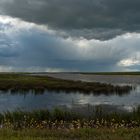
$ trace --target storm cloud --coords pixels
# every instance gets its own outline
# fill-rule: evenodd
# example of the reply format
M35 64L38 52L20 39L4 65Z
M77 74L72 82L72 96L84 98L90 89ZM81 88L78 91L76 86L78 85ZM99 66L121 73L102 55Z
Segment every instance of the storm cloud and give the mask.
M17 17L29 22L46 25L46 24L51 28L64 32L65 37L73 36L78 37L84 37L88 39L92 39L92 38L101 40L105 40L110 39L122 34L129 32L135 32L139 33L140 29L140 1L138 0L82 0L0 0L0 13L4 15L8 15L13 17Z
M140 10L140 0L66 0L0 0L0 71L47 71L51 72L58 71L138 71L140 68Z
M26 22L16 18L1 16L0 19L0 28L2 28L0 31L0 71L61 71L115 71L134 70L138 70L140 61L140 51L139 47L140 41L140 34L134 33L128 33L106 41L102 41L94 39L78 38L68 37L70 38L64 38L58 35L57 31L50 29L45 26L38 25L33 23Z

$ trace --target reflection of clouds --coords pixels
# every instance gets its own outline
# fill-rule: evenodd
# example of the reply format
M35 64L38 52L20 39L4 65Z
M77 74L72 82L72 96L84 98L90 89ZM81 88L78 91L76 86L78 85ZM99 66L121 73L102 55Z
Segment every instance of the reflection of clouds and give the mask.
M132 91L131 94L130 94L126 96L116 96L118 95L107 96L103 95L95 96L92 94L89 95L87 94L72 93L66 93L62 92L58 93L54 92L47 92L47 90L44 94L36 95L29 93L31 94L26 94L26 96L21 94L10 94L2 93L1 91L0 98L0 111L10 110L14 110L18 108L21 109L27 110L44 109L50 109L55 107L64 106L71 108L75 107L76 106L82 106L80 107L90 104L88 105L95 106L99 105L108 106L115 106L119 109L121 110L132 111L133 106L134 107L137 107L139 104L140 95L139 92L135 91Z
M77 103L80 104L88 104L89 102L89 97L87 96L85 96L82 94L78 96L78 98Z
M93 105L88 104L84 105L74 105L70 108L66 108L76 112L78 111L80 113L87 115L92 115L98 110L96 109L101 109L102 111L103 112L108 114L111 113L117 112L121 113L128 112L132 112L134 108L130 106L126 106L124 109L124 106L118 105L111 105L105 104Z
M122 108L127 111L130 112L131 112L137 107L135 106L123 106Z
M107 101L103 98L105 97L101 95L101 96L86 95L84 95L82 93L82 95L77 96L79 97L79 98L77 102L77 103L82 105L87 104L96 105L107 104L111 104L109 105L114 104L109 101Z

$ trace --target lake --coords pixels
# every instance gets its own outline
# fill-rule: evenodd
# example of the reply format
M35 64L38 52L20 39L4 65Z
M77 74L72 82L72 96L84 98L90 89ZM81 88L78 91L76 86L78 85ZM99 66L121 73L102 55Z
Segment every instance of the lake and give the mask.
M81 111L79 110L86 112L89 108L89 107L93 108L96 106L102 106L105 110L110 111L132 111L134 107L135 108L140 105L140 76L119 76L113 75L115 76L101 75L86 75L82 74L64 73L49 73L46 75L53 77L61 78L63 79L78 80L92 82L99 82L115 84L130 84L134 86L135 88L130 93L122 95L112 94L107 95L103 93L99 94L87 94L76 92L77 93L72 92L68 93L62 92L56 92L46 91L42 94L35 94L30 91L23 94L22 92L22 94L18 92L13 94L9 90L7 93L0 91L0 112L9 111L19 110L23 110L30 111L38 109L52 109L56 107L62 108L65 109L70 109L76 111ZM44 73L39 75L44 76Z

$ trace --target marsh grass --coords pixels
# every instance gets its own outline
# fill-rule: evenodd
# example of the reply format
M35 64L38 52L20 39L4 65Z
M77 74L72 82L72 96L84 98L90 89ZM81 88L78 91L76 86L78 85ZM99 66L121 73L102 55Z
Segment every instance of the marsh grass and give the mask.
M20 111L10 112L1 113L0 116L0 127L3 128L11 128L16 129L31 128L50 129L71 129L90 128L104 128L102 127L111 128L136 128L140 127L140 107L136 110L130 113L111 113L103 112L101 108L98 107L95 112L89 116L82 115L82 114L69 111L66 111L58 109L59 108L50 111L48 110L41 110L29 112Z
M139 128L129 129L120 128L115 130L113 129L106 128L92 129L84 128L84 129L66 130L58 130L40 129L25 129L21 130L5 129L1 129L0 132L0 140L139 140L140 138L140 130Z
M0 90L7 92L9 90L12 92L10 93L15 93L17 92L24 93L30 90L31 90L35 93L44 93L45 90L60 92L63 91L68 93L71 92L79 92L87 94L93 93L94 94L104 94L108 95L113 94L117 94L122 95L130 92L133 88L132 86L120 86L108 84L100 83L86 82L78 81L64 80L50 77L46 76L33 76L25 74L17 73L16 74L8 73L6 74L0 74Z

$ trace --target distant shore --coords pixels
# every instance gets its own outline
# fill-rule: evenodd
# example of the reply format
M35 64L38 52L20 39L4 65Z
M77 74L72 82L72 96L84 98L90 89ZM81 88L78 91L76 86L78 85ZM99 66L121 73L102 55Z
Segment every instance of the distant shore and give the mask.
M140 75L140 72L80 72L83 74L88 74L101 75Z

